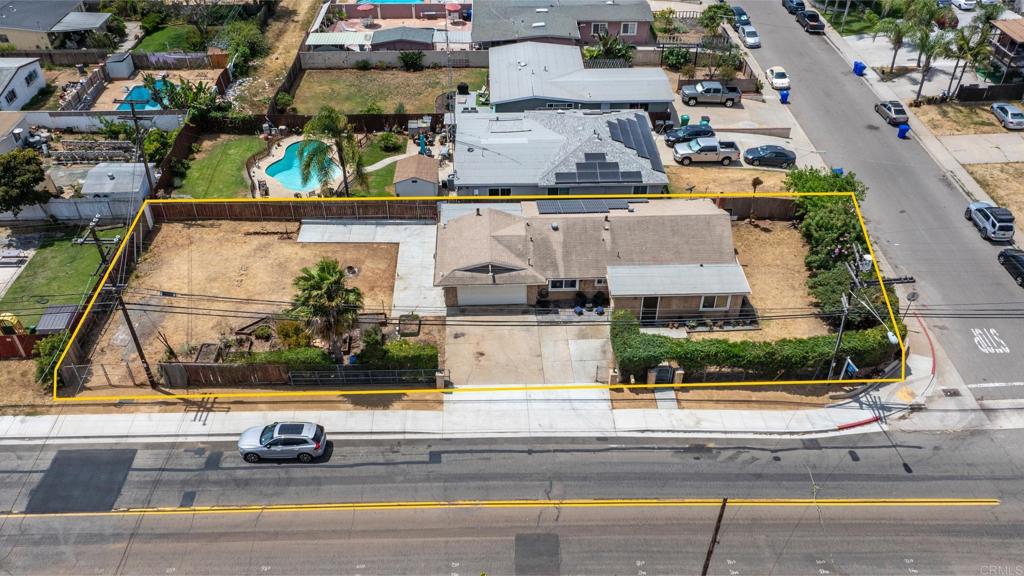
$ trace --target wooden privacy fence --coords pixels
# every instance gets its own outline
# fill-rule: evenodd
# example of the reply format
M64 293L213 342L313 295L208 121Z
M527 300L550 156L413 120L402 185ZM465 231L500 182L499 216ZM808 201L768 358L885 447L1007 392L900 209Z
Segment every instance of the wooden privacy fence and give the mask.
M263 364L184 363L159 363L158 368L165 386L176 388L193 386L202 387L230 387L254 385L285 385L289 383L287 367L283 365Z
M206 220L289 221L308 219L395 220L436 222L438 217L437 202L424 200L402 201L397 200L347 201L339 199L280 200L265 199L230 202L206 201L202 202L154 201L147 205L155 223Z
M304 388L348 388L355 389L371 387L422 387L428 384L432 387L437 383L439 374L443 376L442 383L448 381L448 372L428 369L391 370L365 370L342 366L326 367L307 370L291 370L285 365L269 364L192 363L159 363L158 367L164 386L171 388L204 387L290 386Z
M228 64L228 53L182 52L166 52L148 53L132 52L132 60L136 69L150 70L181 69L210 69L225 68Z
M105 76L102 69L94 69L86 78L81 81L77 87L64 97L59 107L59 111L69 111L86 110L90 108L99 94L103 89L105 85Z
M275 127L283 126L294 132L301 131L312 116L296 114L271 114L207 120L202 125L203 131L239 134L254 134L262 131L263 124L268 122ZM397 126L404 130L410 121L430 117L431 131L438 132L443 128L444 115L439 113L434 114L346 114L347 122L353 126L355 132L376 132L389 131Z
M795 219L796 204L795 199L774 197L766 196L740 197L723 197L715 199L716 205L727 212L732 216L741 220L750 218L752 214L758 219L777 220L791 220Z
M172 187L174 176L174 166L176 162L187 160L191 156L192 146L201 138L201 131L195 126L191 124L184 124L178 132L170 150L160 164L161 174L155 185L156 190L166 190Z
M107 51L100 49L83 49L81 50L17 50L3 53L3 57L34 58L39 58L42 64L54 66L73 66L79 64L91 65L103 63L107 56Z
M1024 83L1018 83L1016 84L1003 84L986 86L984 87L976 85L961 85L957 91L955 99L962 102L1001 101L1012 101L1024 98Z
M0 336L0 359L21 358L29 358L33 356L33 351L36 343L46 337L45 335L27 334L20 334L16 335L6 335Z

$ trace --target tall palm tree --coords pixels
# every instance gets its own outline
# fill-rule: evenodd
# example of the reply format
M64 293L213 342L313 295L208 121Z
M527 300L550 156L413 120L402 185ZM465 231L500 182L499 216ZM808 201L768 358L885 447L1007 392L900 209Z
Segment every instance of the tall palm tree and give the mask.
M911 35L914 39L916 44L925 40L925 36L930 36L936 20L943 12L943 8L939 6L935 0L911 0L904 10L904 18L913 23L913 31ZM918 45L918 51L917 66L921 67L922 63L922 59L924 55Z
M907 39L915 31L915 25L912 21L900 18L884 18L874 27L873 40L881 35L887 38L893 49L893 54L889 72L890 74L894 71L895 63L898 53L905 44Z
M322 189L329 187L334 178L334 167L341 167L345 195L350 197L349 178L347 167L345 142L351 133L346 117L331 106L325 106L304 126L304 137L297 150L302 180L304 185L315 177Z
M301 319L306 329L312 336L328 342L332 354L337 352L339 338L351 329L357 321L359 313L363 305L362 292L357 288L345 286L345 274L337 260L323 258L313 267L304 267L293 281L297 292L288 311Z
M959 66L962 61L965 69L968 64L967 61L974 47L979 30L976 26L970 25L955 30L952 34L949 56L955 58L955 64L946 90L947 94L951 94L953 83L956 78Z
M931 70L933 59L948 55L951 51L952 37L948 31L940 30L932 33L919 36L917 40L917 46L920 53L923 57L924 61L921 67L921 76L915 101L920 101L922 90L928 76Z
M982 24L978 33L969 49L964 56L965 61L960 71L959 77L957 81L957 91L961 84L966 70L969 64L975 70L987 64L992 56L993 49L989 38L989 34L984 32L985 28Z

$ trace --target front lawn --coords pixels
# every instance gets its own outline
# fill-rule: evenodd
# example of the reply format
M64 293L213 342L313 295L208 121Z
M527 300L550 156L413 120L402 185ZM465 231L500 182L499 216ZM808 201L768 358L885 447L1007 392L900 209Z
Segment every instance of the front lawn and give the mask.
M74 245L70 242L75 236L69 228L68 235L44 240L0 302L0 312L8 311L16 314L26 327L37 323L46 306L56 304L79 304L83 294L92 287L100 260L99 253L93 244ZM100 238L111 238L124 233L123 227L99 232Z
M167 52L178 50L190 52L187 40L187 35L189 31L194 29L192 25L180 24L178 25L169 25L149 35L145 36L133 51L146 53Z
M369 186L365 188L357 187L352 187L352 195L359 197L394 196L393 180L397 163L392 163L379 170L368 173Z
M306 72L295 94L294 104L299 114L314 115L321 107L329 105L346 114L357 114L373 103L386 113L392 113L398 104L402 103L408 113L434 113L436 97L447 90L447 70L441 68L410 72L395 70L311 70ZM467 82L472 90L480 89L486 81L487 69L462 68L453 70L452 89L460 82Z
M934 135L939 136L975 134L998 134L1007 132L991 112L988 104L963 104L947 102L942 104L930 105L923 105L914 109L914 113L921 121L927 125Z
M851 9L847 15L845 25L842 29L841 34L847 36L861 34L870 34L873 30L873 26L866 16L870 12L866 10L855 10ZM836 12L831 12L825 16L831 25L839 32L843 19L843 10Z
M255 136L230 136L224 135L203 142L202 147L191 163L181 187L175 192L195 198L225 198L249 196L249 184L245 177L245 162L249 157L265 148L266 142Z

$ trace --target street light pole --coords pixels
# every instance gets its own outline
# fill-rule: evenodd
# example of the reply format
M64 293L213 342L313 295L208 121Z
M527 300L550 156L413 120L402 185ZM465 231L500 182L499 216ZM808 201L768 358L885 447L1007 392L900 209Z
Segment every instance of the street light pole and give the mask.
M908 302L907 306L903 313L900 317L902 321L909 312L910 309L913 303L918 299L919 295L916 291L912 291L908 293L906 298Z

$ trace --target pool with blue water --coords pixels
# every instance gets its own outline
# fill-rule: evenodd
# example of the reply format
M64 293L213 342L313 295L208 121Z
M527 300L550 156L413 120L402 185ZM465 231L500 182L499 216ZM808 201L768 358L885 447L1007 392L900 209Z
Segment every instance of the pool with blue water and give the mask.
M135 85L128 93L125 97L126 100L139 101L145 101L145 104L135 104L135 110L157 110L161 109L160 103L155 100L149 89L142 85ZM122 111L126 111L131 109L131 105L127 103L122 103L117 106L117 110ZM168 82L164 80L157 80L156 85L157 89L162 89Z
M288 189L299 192L306 192L315 190L319 187L319 183L315 177L304 185L302 181L298 149L302 142L294 142L285 149L284 156L267 167L266 173ZM340 168L332 163L332 179L337 179L341 173Z

